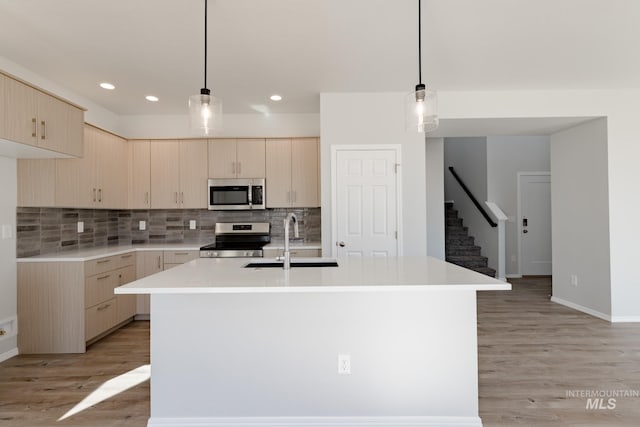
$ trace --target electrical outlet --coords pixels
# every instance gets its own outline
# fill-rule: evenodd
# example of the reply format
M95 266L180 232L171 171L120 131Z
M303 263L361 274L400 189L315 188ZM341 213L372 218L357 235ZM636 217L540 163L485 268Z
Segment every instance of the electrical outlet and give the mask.
M139 222L139 230L144 231L142 230L146 230L146 221L142 220L140 221Z
M189 223L189 229L191 230L195 230L196 228L196 220L190 220Z
M338 374L347 375L351 374L351 359L349 354L338 354Z
M5 333L7 333L5 329L0 329L0 336L3 336L7 334Z
M82 221L78 221L77 224L77 232L79 233L83 233L84 231L84 222Z
M578 285L578 276L574 274L572 274L570 279L571 281L571 285L575 287L579 286Z

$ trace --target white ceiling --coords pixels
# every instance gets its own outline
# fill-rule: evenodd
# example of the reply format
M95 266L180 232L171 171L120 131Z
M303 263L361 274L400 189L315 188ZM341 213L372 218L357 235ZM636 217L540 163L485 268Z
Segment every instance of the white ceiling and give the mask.
M209 62L208 87L223 100L225 113L318 113L320 92L409 91L417 82L417 0L209 0ZM423 0L423 81L437 90L590 89L640 88L640 0ZM187 98L203 87L203 0L0 0L0 55L120 115L143 114L185 114ZM97 87L102 80L116 84L117 90L109 92ZM273 93L283 94L284 100L276 104L267 98ZM143 100L148 93L160 97L160 102L153 104Z

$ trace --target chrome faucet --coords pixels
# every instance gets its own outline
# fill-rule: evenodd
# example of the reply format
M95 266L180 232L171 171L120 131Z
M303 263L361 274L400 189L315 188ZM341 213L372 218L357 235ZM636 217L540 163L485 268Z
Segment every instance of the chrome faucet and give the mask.
M294 226L294 234L295 238L299 237L298 221L296 215L293 213L289 213L284 220L284 244L283 265L283 269L288 270L290 269L290 258L289 231L289 227L291 220L293 220Z

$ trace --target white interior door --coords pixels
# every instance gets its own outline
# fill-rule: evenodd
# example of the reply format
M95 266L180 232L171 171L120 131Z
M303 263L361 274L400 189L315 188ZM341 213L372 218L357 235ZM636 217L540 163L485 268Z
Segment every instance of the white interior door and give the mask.
M552 275L551 214L551 201L550 174L542 175L520 175L520 216L521 262L521 275Z
M394 256L398 255L397 222L397 215L398 198L396 165L398 162L396 150L374 149L370 150L338 150L336 154L336 220L337 252L338 256Z

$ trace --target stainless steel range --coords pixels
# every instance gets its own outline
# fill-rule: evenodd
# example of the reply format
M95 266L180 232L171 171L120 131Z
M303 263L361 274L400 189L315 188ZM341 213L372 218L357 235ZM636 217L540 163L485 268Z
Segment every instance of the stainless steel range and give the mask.
M263 246L270 242L270 223L216 223L215 228L215 243L201 247L200 252L200 258L220 258L227 257L231 258L254 257L263 257Z

